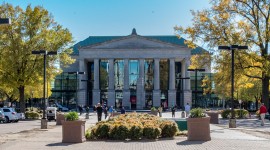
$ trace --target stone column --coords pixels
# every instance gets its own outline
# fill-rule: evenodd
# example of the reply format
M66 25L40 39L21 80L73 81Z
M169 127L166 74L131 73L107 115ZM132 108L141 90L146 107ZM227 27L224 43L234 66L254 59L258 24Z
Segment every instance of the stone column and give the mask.
M128 59L124 59L124 85L123 94L122 107L123 105L126 109L130 109L131 108L130 97L129 82L129 61Z
M99 59L94 59L94 80L93 95L93 105L95 105L100 102L100 95L99 80L100 82L99 77L99 66L100 64Z
M159 107L161 105L160 94L161 93L160 88L160 79L159 75L160 75L159 63L160 59L154 59L154 83L153 98L153 106L155 107Z
M115 84L114 71L114 59L109 59L109 79L108 94L108 106L115 106L115 92L114 88L115 90L114 86Z
M170 60L169 76L169 84L168 99L168 107L172 107L172 106L176 105L176 97L175 82L175 60L176 59L172 58Z
M87 75L86 73L85 75L77 75L78 79L78 83L77 96L77 105L84 105L82 106L86 105L87 102L85 101L87 101L86 92L87 87L85 86L87 86L86 82L81 82L82 79L86 79ZM85 72L87 73L86 68L87 65L85 61L84 60L84 59L80 60L79 61L79 71L81 72Z
M144 82L144 59L140 59L139 62L139 77L137 81L137 89L136 93L137 97L136 105L137 109L143 109L144 106L145 108L145 97Z

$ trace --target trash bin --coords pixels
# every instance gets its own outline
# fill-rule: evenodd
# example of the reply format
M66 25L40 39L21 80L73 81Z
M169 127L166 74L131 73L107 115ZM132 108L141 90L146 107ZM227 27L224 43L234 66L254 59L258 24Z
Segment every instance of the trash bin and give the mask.
M219 118L218 120L219 113L217 112L206 112L207 115L210 116L210 124L219 124Z

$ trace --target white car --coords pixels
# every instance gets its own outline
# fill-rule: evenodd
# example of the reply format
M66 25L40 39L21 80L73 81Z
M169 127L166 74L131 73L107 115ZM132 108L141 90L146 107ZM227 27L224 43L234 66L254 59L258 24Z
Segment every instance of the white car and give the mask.
M5 119L5 122L12 122L10 121L14 122L18 122L19 120L17 116L17 114L14 110L13 108L5 107L4 108L0 108L0 111L4 113L6 121Z

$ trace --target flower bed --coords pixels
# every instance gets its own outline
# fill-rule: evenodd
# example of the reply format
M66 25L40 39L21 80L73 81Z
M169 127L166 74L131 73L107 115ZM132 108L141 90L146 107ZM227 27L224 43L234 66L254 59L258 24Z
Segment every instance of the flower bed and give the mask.
M178 127L176 123L174 121L164 120L159 117L150 114L142 113L129 113L127 114L123 114L110 119L106 121L103 121L99 122L94 126L88 129L86 133L86 138L89 139L105 139L120 140L124 140L128 139L135 140L146 138L147 139L156 139L162 137L174 137L178 132Z

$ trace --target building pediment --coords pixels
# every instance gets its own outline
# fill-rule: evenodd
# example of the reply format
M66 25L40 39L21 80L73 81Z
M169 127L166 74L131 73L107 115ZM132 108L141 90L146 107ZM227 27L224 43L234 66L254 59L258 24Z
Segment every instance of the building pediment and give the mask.
M176 49L183 48L183 46L181 46L165 42L154 39L144 37L137 35L132 35L124 37L117 39L115 39L101 43L95 44L80 48L81 49Z

